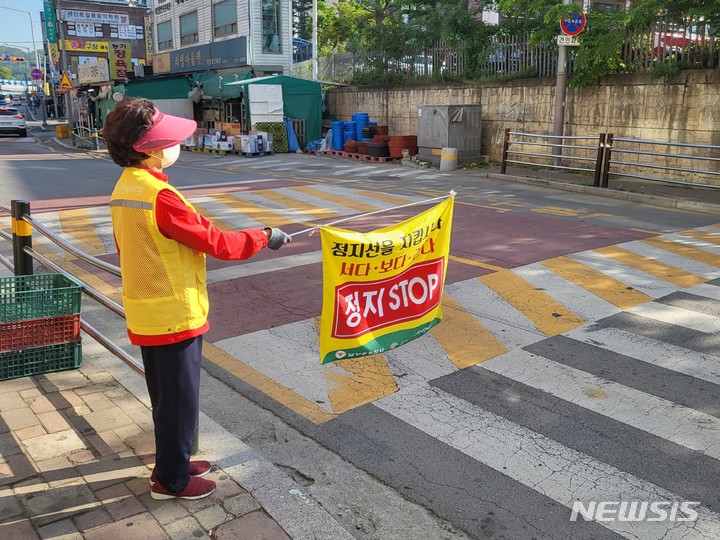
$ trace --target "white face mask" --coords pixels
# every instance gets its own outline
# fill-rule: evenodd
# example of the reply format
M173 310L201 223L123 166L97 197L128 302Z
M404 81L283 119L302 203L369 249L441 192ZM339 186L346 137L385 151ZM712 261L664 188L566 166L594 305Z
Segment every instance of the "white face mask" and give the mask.
M176 145L162 150L161 165L163 169L168 168L176 162L179 157L181 150L180 144Z

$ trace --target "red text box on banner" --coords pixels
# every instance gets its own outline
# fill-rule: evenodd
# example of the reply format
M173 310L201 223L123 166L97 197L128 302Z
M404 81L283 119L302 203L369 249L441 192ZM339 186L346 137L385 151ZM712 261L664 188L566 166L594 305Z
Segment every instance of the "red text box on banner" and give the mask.
M441 300L446 271L452 220L453 198L449 199L403 222L366 233L328 227L321 227L323 259L323 306L320 331L320 354L322 363L386 352L423 335L442 320Z

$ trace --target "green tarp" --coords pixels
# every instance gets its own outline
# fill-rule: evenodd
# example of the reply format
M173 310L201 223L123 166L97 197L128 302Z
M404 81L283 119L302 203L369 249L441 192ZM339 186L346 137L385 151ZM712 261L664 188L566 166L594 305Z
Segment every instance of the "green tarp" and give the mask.
M125 95L129 97L142 97L151 100L174 99L187 99L191 87L189 78L185 75L182 76L144 80L134 80L127 83L125 89Z
M218 74L212 71L207 72L193 73L192 76L193 85L202 87L203 94L210 96L214 99L221 100L226 100L238 98L242 93L242 87L228 86L229 83L245 80L252 77L252 72L248 71L233 73Z
M226 91L233 89L241 92L248 84L273 84L282 86L284 115L290 118L305 119L305 142L322 138L322 105L321 84L315 81L277 75L250 79L234 82L226 82L222 85ZM249 110L247 93L245 93L246 110Z

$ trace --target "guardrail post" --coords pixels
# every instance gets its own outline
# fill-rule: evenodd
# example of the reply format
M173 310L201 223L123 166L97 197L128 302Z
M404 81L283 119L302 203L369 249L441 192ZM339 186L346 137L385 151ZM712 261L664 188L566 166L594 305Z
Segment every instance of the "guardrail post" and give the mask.
M600 183L603 165L606 135L605 133L599 133L598 147L593 186L595 187L599 187Z
M603 169L602 182L601 187L606 188L608 187L609 179L609 169L611 157L613 134L611 133L606 136L604 156L603 163Z
M30 202L21 200L12 200L11 205L12 237L13 241L14 270L14 274L18 276L23 275L33 275L33 260L24 250L25 247L32 248L32 229L29 223L25 222L21 217L26 214L30 216Z
M500 174L506 174L506 170L508 153L510 141L510 129L506 127L504 134L503 150L502 155L501 167Z
M92 146L94 150L98 150L100 149L99 145L99 141L98 132L96 128L93 128L91 132L91 136Z

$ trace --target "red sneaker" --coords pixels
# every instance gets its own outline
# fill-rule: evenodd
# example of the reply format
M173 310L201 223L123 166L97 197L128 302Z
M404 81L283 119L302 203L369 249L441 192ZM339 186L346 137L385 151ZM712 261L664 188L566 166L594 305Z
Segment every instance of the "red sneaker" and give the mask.
M207 461L203 460L199 460L195 461L189 461L189 470L190 476L201 477L207 474L211 469L211 463ZM157 482L156 470L154 467L149 481L151 487Z
M167 489L157 482L151 487L151 498L158 500L176 499L195 500L204 498L212 494L216 488L216 484L214 481L191 476L187 485L181 492L174 492Z

